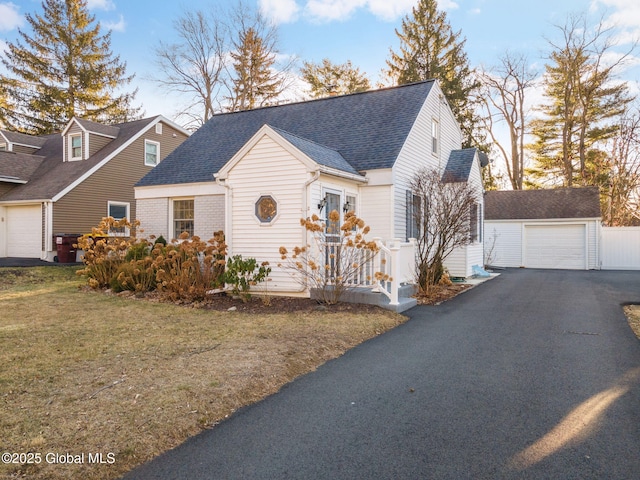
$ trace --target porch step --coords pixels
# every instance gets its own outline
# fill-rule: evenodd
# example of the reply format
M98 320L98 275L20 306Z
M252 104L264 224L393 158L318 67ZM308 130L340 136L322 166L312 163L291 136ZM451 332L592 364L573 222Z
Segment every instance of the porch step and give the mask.
M417 300L411 296L416 293L416 285L405 285L400 287L399 294L398 305L390 305L390 301L388 297L382 293L374 292L369 288L363 287L359 287L351 289L344 294L341 301L348 303L356 303L360 304L375 305L399 313L403 312L417 305ZM317 299L321 298L318 289L311 289L311 299Z

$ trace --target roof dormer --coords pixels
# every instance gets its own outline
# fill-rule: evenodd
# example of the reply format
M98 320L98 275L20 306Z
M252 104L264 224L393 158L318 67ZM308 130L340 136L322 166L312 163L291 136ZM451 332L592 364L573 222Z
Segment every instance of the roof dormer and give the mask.
M34 154L43 146L46 141L44 137L33 136L16 132L12 132L4 130L0 130L0 151L9 151L17 153Z
M118 136L120 129L117 127L106 125L74 117L69 122L61 134L64 140L64 161L75 161L88 159L95 153Z

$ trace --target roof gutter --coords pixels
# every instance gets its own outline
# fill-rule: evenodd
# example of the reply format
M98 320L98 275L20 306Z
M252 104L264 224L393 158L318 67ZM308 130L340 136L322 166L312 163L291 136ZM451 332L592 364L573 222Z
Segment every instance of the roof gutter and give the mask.
M319 165L319 172L324 173L328 175L339 177L353 181L361 183L367 183L368 179L361 175L357 174L353 174L329 167L323 165Z

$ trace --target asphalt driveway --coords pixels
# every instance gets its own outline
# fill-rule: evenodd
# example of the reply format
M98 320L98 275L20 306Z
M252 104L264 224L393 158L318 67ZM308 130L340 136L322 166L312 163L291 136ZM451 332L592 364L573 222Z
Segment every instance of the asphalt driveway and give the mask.
M278 394L240 411L213 429L203 433L127 475L126 479L613 479L640 479L640 343L629 329L620 304L640 302L640 272L507 270L499 277L477 287L438 307L414 307L410 322L360 346L282 389Z

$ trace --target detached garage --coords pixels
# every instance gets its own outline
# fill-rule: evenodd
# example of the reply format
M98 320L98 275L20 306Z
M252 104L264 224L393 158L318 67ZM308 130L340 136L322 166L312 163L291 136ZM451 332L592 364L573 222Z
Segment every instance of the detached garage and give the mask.
M599 232L601 221L599 194L597 187L584 187L547 190L501 191L490 191L485 194L485 231L484 242L486 263L494 266L563 269L599 269Z

